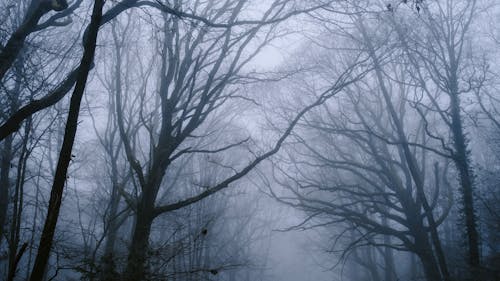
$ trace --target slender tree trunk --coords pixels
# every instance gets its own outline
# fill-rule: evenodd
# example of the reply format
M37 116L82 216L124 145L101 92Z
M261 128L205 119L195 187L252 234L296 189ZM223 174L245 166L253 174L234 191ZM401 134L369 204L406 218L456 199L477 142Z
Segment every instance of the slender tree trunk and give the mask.
M117 233L119 226L117 215L120 201L117 184L113 184L113 188L111 196L111 203L109 217L107 224L108 230L102 261L103 266L101 280L106 281L110 281L115 279L116 272L115 271L114 255L114 251L116 240L118 233Z
M30 135L31 124L31 120L30 118L26 124L22 147L17 164L17 175L13 198L10 233L9 248L9 276L15 277L17 266L22 255L26 249L26 244L25 242L22 249L18 254L18 248L21 236L20 232L21 230L21 224L23 208L24 189L24 185L26 173L26 164L29 156L28 143Z
M4 228L6 221L9 199L9 190L10 184L9 175L11 163L13 157L12 148L13 137L9 135L5 140L3 144L0 172L0 246L4 235Z
M109 216L107 222L107 235L103 255L101 260L103 268L101 274L101 280L106 281L111 281L115 279L116 273L115 271L114 254L115 243L118 235L118 230L120 223L118 220L118 211L120 200L118 177L118 171L116 161L118 160L114 157L112 143L109 151L110 151L111 162L112 168L111 167L112 189L110 201L110 209Z
M370 280L375 281L381 281L381 277L379 273L379 268L377 262L377 256L375 252L373 247L366 247L366 256L365 258L366 266L369 272Z
M396 281L396 277L397 278L395 269L394 262L393 250L389 247L385 247L384 252L384 262L385 266L384 271L384 280L387 281ZM384 236L384 242L388 245L390 245L391 241L390 236L385 235L387 236Z
M90 70L93 62L96 46L97 35L102 15L102 9L104 4L104 0L95 0L92 15L92 17L88 32L84 41L84 53L82 58L80 71L78 75L77 81L70 103L70 107L65 129L65 134L59 158L49 201L49 206L47 211L47 215L42 233L36 258L30 279L32 281L42 281L49 258L56 226L58 219L64 187L66 181L68 169L71 158L71 154L77 130L80 107L88 76Z
M13 281L17 272L16 271L19 263L22 257L25 252L28 245L28 243L24 243L21 247L18 253L16 254L15 259L13 263L14 264L10 266L10 269L8 274L7 281ZM15 270L12 270L13 269Z

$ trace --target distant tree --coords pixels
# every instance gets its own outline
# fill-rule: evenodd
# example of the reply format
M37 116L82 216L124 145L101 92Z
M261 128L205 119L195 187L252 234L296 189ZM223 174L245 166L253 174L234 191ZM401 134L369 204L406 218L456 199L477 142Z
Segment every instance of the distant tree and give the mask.
M335 103L329 102L320 110L308 115L295 137L295 145L290 146L287 155L277 160L277 181L289 192L284 195L273 194L280 201L305 211L307 215L303 225L310 226L343 225L340 237L350 235L342 239L347 243L345 257L350 257L349 253L359 253L358 247L385 247L390 249L379 256L386 263L384 280L395 279L390 248L410 252L419 257L428 280L451 280L438 229L451 207L451 191L443 189L448 154L440 149L440 144L425 134L425 122L411 105L411 93L416 89L407 73L402 53L393 48L390 30L374 18L353 13L351 26L345 43L335 42L331 49L351 48L365 51L373 71L366 78L348 87ZM380 278L375 261L368 259L357 258L357 262L366 262L365 266L374 280ZM334 67L335 63L321 61L316 76L323 77ZM315 87L309 87L305 93L314 96ZM443 198L445 205L439 204ZM326 46L324 42L318 46ZM329 48L324 53L329 54Z

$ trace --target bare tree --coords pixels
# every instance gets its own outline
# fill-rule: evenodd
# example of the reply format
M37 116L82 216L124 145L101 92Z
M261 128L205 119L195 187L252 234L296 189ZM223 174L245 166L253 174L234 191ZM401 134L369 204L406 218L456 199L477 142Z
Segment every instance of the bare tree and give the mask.
M305 148L290 152L290 164L296 167L293 172L288 172L286 167L280 167L278 181L292 193L281 196L275 195L280 201L306 211L307 217L304 222L319 220L316 224L320 226L338 224L357 234L355 240L346 248L346 255L351 250L361 246L388 247L394 249L413 252L420 258L428 280L442 280L440 267L430 234L445 219L449 206L439 206L437 200L444 191L440 191L441 171L436 164L435 177L427 177L424 194L419 193L408 168L401 143L388 120L383 118L383 114L373 110L374 100L361 97L359 92L351 99L357 116L344 117L333 114L333 110L328 110L326 117L317 117L306 124L313 129L304 131L310 135L323 136L314 140L297 138L297 142ZM422 202L422 196L427 196L429 192L433 200L428 202L432 211L441 213L434 220L434 227L426 223L426 212ZM390 240L382 239L386 236L391 236ZM380 103L379 110L386 104ZM344 111L343 116L349 115Z
M431 1L420 4L419 17L412 23L419 24L412 30L397 13L389 17L400 39L402 47L406 52L409 61L414 67L417 79L431 105L421 105L421 109L429 106L441 118L451 136L451 146L445 148L449 153L459 174L459 178L462 208L467 239L468 263L474 277L481 267L480 258L479 233L478 233L474 203L474 174L467 140L462 118L462 111L461 96L481 87L484 81L482 66L475 63L471 53L471 44L470 37L473 21L478 15L478 1L457 1L442 3L438 1ZM444 145L448 144L448 136L444 136L435 131L429 130L429 135L442 141ZM448 99L447 105L442 102L443 95Z
M21 51L28 35L32 33L51 26L64 25L68 23L59 20L63 19L69 15L80 5L81 1L76 1L74 5L68 9L68 2L64 0L48 1L50 0L33 0L30 3L23 21L20 26L16 29L1 49L0 56L0 80L2 80L6 73L11 67ZM39 23L40 18L51 11L61 12L52 16L43 23Z
M210 114L227 102L238 97L230 86L236 82L240 71L272 37L273 25L264 34L263 39L252 52L247 48L261 29L268 26L260 24L246 28L235 28L220 30L205 28L201 29L194 24L187 24L174 17L163 14L163 34L160 50L161 65L159 75L158 103L159 124L150 123L155 120L143 119L148 115L137 109L128 111L138 112L138 124L125 123L123 114L125 105L122 100L120 71L121 65L117 64L117 113L120 132L127 156L138 183L138 201L133 206L136 210L136 220L132 238L127 268L124 277L132 279L141 279L145 274L144 266L146 258L144 249L148 249L148 241L153 220L161 214L179 209L194 203L224 188L250 171L255 165L275 152L281 144L281 139L272 150L261 155L233 175L212 186L208 186L199 194L173 203L157 206L156 199L161 188L165 173L173 161L186 154L197 153L217 153L231 148L245 142L244 140L213 150L195 149L186 145L193 136L195 130L203 124ZM202 5L190 7L207 18L227 18L230 25L236 22L246 1L218 3L218 9L214 9L214 5ZM150 137L147 141L151 148L142 162L131 144L139 142L139 134L129 140L128 133L132 130L140 134L140 129L145 130ZM260 22L271 22L281 17L280 11L287 7L288 2L273 2L263 16ZM141 97L139 107L146 107L147 98ZM187 9L179 5L178 9Z
M358 48L366 52L373 66L373 74L345 90L348 96L338 100L338 104L329 103L315 115L309 115L303 125L304 131L296 135L296 145L291 147L287 157L277 162L279 183L291 192L287 195L279 196L271 190L280 201L303 210L308 214L303 225L318 218L317 225L345 224L346 233L351 233L351 242L347 242L346 254L360 246L380 246L414 253L419 257L428 280L449 280L450 276L437 227L444 221L451 206L449 202L444 206L438 204L438 197L450 197L450 193L440 190L444 171L437 163L446 161L439 158L447 156L432 139L425 135L425 120L416 121L411 119L418 112L412 108L409 96L415 89L407 79L406 64L391 63L402 58L402 53L395 52L391 45L391 30L377 24L377 19L354 13L352 21L354 27L347 36L357 45L345 44L354 49ZM391 280L391 252L384 252L386 279ZM438 157L434 170L429 169L430 151ZM375 281L378 277L375 267L368 267ZM345 45L337 43L331 49L341 49ZM318 76L328 73L328 63L325 69ZM432 177L427 170L433 171Z
M63 191L67 176L68 167L71 160L71 155L77 129L81 101L83 96L88 76L93 62L96 45L98 31L102 15L102 10L104 5L104 1L96 0L94 6L91 23L90 22L88 36L84 46L85 50L82 59L81 68L78 74L77 81L74 92L72 96L67 120L65 130L65 134L58 162L50 197L49 204L42 234L40 240L39 247L31 275L30 280L42 280L49 257L50 253L61 204Z
M329 266L332 278L366 281L427 280L498 280L499 241L498 228L499 119L497 26L484 27L488 17L500 15L500 6L493 1L385 0L355 1L321 0L205 0L92 0L5 0L0 2L0 268L1 280L168 280L179 281L222 280L275 280L274 257L289 235L275 245L269 220L275 200L286 205L286 222L304 219L284 230L303 230L312 236L307 251L326 250L314 254L321 266ZM261 206L262 184L271 197ZM303 268L315 265L308 258ZM295 269L283 273L294 276Z

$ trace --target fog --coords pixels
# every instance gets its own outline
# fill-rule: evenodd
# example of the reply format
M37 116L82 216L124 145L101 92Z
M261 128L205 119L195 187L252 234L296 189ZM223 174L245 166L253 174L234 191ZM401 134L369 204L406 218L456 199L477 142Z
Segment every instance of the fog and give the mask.
M491 0L241 0L0 0L0 280L185 281L418 281L500 281L500 2Z

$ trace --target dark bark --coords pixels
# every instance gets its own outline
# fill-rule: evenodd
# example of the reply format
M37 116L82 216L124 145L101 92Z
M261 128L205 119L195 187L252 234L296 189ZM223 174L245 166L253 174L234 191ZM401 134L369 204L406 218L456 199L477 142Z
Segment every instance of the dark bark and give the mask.
M4 236L4 228L6 221L6 217L8 209L9 199L9 191L10 187L9 172L13 165L12 162L14 158L13 143L13 136L9 136L8 138L4 140L4 144L1 157L0 172L0 246L2 240ZM23 66L23 60L19 59L17 65L14 69L15 80L15 84L13 90L11 91L17 95L20 91L21 87L21 82L20 82L22 78L21 69ZM9 112L15 112L18 108L19 100L18 96L14 96L9 104ZM1 135L2 130L0 130Z
M450 95L451 107L452 129L453 139L455 151L453 159L458 171L461 189L462 211L464 215L467 238L468 250L468 262L474 274L475 271L480 270L479 234L477 228L474 201L474 180L473 172L470 165L470 159L467 147L467 141L463 129L460 110L460 102L457 89L454 86Z
M427 281L442 281L439 271L439 269L436 265L436 260L432 257L430 252L426 252L418 255L423 266L424 271L426 278Z
M417 257L414 253L410 253L410 280L417 280L418 278L418 274L419 270L417 262L418 262L416 258Z
M73 146L77 129L80 107L88 76L93 62L96 46L96 41L101 19L104 0L95 0L91 20L88 31L87 40L85 40L84 53L82 58L80 70L78 74L76 85L70 103L70 107L66 124L64 138L57 166L48 206L47 215L42 233L36 258L30 279L32 281L39 281L43 279L44 274L49 258L56 226L58 219L65 184Z
M153 220L153 214L149 211L150 207L146 206L141 206L138 210L135 224L132 236L131 246L130 246L126 269L122 280L129 281L144 280L147 275L146 263L149 250L149 237Z
M7 214L9 201L9 189L10 185L9 174L11 166L11 162L13 157L12 146L13 138L14 137L10 136L4 141L3 145L1 162L0 171L0 245L4 235L4 228L6 221Z
M78 69L73 70L59 86L50 93L39 100L35 100L22 107L9 117L0 127L0 141L4 139L8 136L15 132L20 128L23 121L35 113L51 106L55 104L62 99L75 83L77 76L79 72L79 67Z
M17 266L19 262L20 256L25 249L21 249L20 255L18 252L18 248L21 236L21 226L24 198L24 186L26 175L26 165L30 152L28 148L28 144L30 136L31 126L31 120L29 120L25 128L21 152L17 162L17 177L14 191L14 195L12 198L12 209L10 233L9 246L9 276L14 276L17 270ZM24 248L27 247L23 245Z
M15 61L25 42L26 37L34 30L38 22L43 15L49 11L49 10L39 6L40 7L35 8L33 12L28 14L25 20L17 30L11 36L2 50L0 54L0 80L2 79Z
M427 233L421 231L416 233L415 238L415 252L419 258L423 266L424 271L427 281L442 281L439 267L433 252L432 247L429 241Z
M8 70L9 70L23 48L27 36L33 32L36 31L37 25L42 16L52 10L61 11L67 8L67 2L62 0L58 1L33 0L29 8L26 16L23 22L11 36L0 53L0 80L2 80Z
M10 268L8 276L7 281L13 281L16 274L16 272L19 262L21 259L27 248L28 244L29 243L24 243L21 247L19 251L15 257L15 259L13 263L14 264L10 266Z
M61 84L57 86L54 90L42 98L41 99L32 101L15 112L0 126L0 141L4 139L11 134L17 131L20 127L22 122L27 118L35 113L47 108L57 103L69 92L76 82L78 73L80 73L80 68L78 67L69 73ZM110 21L127 9L134 7L139 0L126 0L119 3L105 13L101 18L100 25L103 25ZM15 49L16 53L11 55L5 63L7 65L10 64L7 71L13 61L9 62L8 60L13 59L14 54L16 57L20 49ZM86 37L85 35L83 43L85 46L86 42ZM84 34L88 34L89 25ZM5 62L0 62L3 66ZM5 49L2 54L6 53Z

